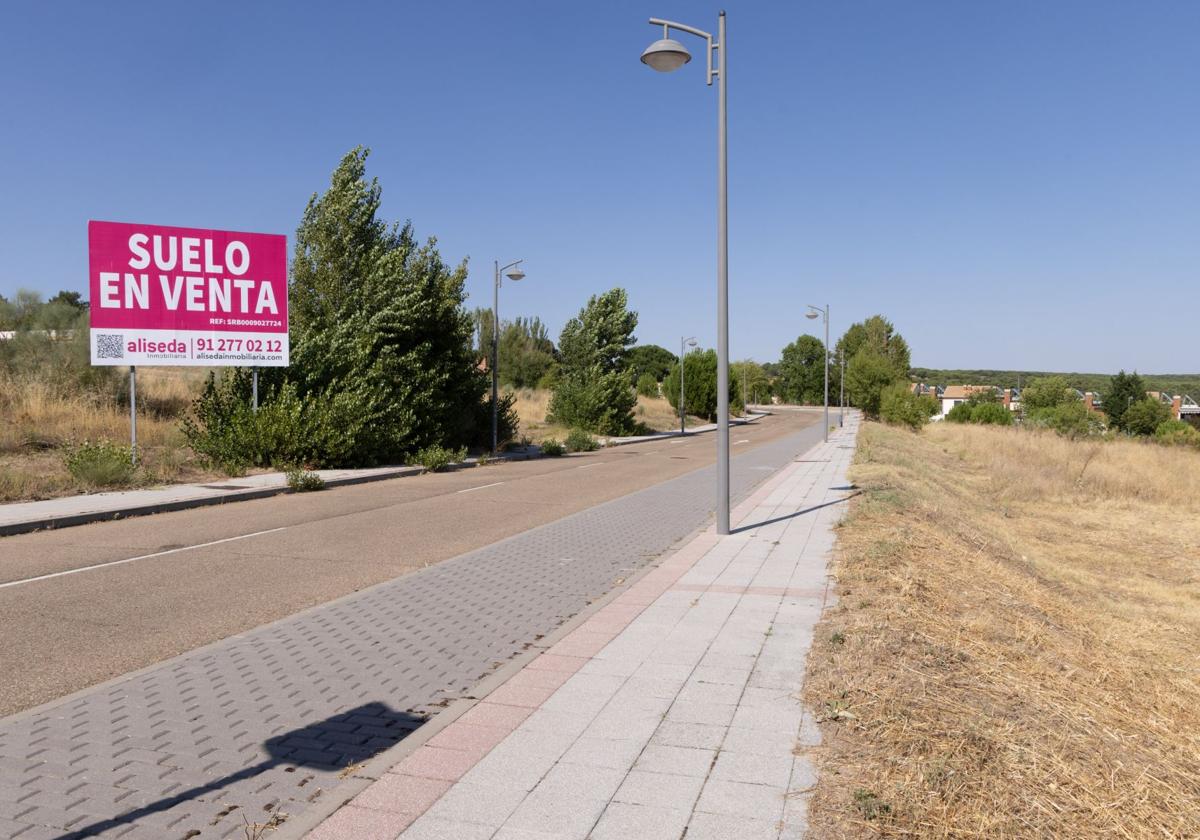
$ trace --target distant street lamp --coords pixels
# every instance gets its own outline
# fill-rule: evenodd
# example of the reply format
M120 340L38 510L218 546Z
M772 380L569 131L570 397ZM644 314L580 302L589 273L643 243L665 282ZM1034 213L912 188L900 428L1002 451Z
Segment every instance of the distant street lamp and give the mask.
M685 347L695 347L697 344L695 337L687 338L681 338L680 369L680 397L679 404L681 428L681 436L686 435L686 420L685 401L684 378L684 359L686 351Z
M652 17L649 24L663 27L663 38L651 44L641 55L641 61L656 71L670 72L678 69L691 60L690 52L680 43L669 37L671 28L705 39L706 83L711 87L714 76L718 78L717 223L717 469L718 474L717 491L716 530L719 535L730 534L729 387L728 328L727 143L727 110L726 106L727 70L726 25L725 12L720 12L716 44L712 34L686 25ZM719 66L713 67L713 51L719 53Z
M824 440L828 443L829 421L829 304L822 308L809 305L809 311L805 314L808 319L823 317L825 329L824 356Z
M494 456L498 450L498 346L500 330L500 321L498 311L499 290L501 285L501 272L507 272L506 276L515 282L522 279L527 275L518 267L524 260L517 260L502 267L495 260L493 322L491 378L492 382L492 439L491 452Z

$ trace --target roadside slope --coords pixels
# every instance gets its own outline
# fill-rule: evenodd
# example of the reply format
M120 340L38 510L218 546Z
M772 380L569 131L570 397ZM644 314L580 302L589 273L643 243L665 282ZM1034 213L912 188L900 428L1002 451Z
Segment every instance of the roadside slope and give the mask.
M1200 455L1129 442L1072 442L1052 435L979 427L935 427L917 435L869 423L863 429L851 478L863 491L839 532L836 571L840 604L826 613L810 655L805 700L823 719L825 746L814 752L822 771L810 812L813 837L1179 837L1200 835L1200 699L1195 640L1200 636Z

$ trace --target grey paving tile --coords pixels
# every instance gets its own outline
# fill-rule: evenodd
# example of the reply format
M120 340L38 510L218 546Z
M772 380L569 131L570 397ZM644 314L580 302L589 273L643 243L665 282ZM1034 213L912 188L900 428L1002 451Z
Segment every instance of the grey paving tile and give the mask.
M654 772L648 772L635 769L630 771L613 796L614 801L640 805L652 805L690 811L694 805L705 780L701 777Z
M525 797L527 792L518 788L486 784L471 783L464 781L453 786L426 812L426 816L457 823L470 823L490 826L494 829L499 828Z
M717 753L717 750L650 744L645 747L634 766L636 769L649 772L668 773L704 778L708 776Z
M607 807L590 836L594 840L670 840L678 840L682 835L689 816L689 811L619 802L612 802Z
M699 724L665 721L656 731L650 740L652 744L714 750L720 747L726 732L725 727Z
M695 813L688 824L687 840L775 840L778 836L778 822L733 816L703 813Z
M784 805L785 789L733 781L726 781L710 778L705 784L695 808L700 812L774 821L779 821Z
M793 756L787 751L783 750L773 755L763 755L751 753L738 753L723 749L718 756L712 770L711 778L719 780L741 782L768 786L788 790L792 778Z

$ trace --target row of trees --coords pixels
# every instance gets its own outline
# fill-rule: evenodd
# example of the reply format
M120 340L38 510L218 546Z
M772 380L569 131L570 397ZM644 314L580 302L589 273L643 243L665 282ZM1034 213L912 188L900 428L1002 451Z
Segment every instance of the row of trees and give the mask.
M849 327L829 354L829 394L832 405L837 403L842 385L842 366L845 362L845 390L849 403L860 408L870 416L879 417L884 391L887 387L907 380L910 361L910 347L892 323L881 315L874 315ZM802 335L783 349L780 362L767 370L776 375L773 390L785 403L821 404L824 400L826 349L822 340L810 335Z

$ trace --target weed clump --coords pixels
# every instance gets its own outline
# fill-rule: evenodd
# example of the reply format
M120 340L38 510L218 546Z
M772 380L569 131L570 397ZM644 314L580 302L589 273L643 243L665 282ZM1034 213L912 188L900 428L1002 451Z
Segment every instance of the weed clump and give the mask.
M590 452L599 449L599 442L589 433L581 429L572 429L567 436L565 443L567 450L573 452Z
M454 463L460 463L466 460L467 454L466 446L458 449L450 449L435 444L422 449L408 459L408 464L421 465L429 472L439 472L444 470Z
M105 440L93 442L85 440L81 443L68 445L64 461L67 470L78 483L88 489L117 488L129 486L135 482L137 470L131 448Z

